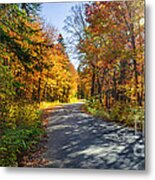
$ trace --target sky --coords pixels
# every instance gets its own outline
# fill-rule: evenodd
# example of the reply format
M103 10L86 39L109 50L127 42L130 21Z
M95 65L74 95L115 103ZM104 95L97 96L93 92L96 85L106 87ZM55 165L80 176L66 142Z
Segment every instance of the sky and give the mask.
M68 17L69 13L69 12L72 6L73 6L78 3L74 2L75 3L62 3L60 2L56 3L52 2L54 3L44 3L42 4L41 15L45 18L46 22L52 25L54 25L54 27L58 28L59 31L64 34L63 28L64 24L64 21L67 15Z
M66 32L63 29L63 28L65 24L64 23L65 18L70 14L69 12L72 6L76 5L79 2L66 2L61 3L61 2L56 3L52 2L54 3L44 3L42 4L41 13L40 13L43 18L44 18L46 23L53 25L58 31L59 32L63 35L64 40L64 42L67 36ZM77 59L74 59L74 60L70 57L71 62L74 64L75 68L77 68L79 63Z

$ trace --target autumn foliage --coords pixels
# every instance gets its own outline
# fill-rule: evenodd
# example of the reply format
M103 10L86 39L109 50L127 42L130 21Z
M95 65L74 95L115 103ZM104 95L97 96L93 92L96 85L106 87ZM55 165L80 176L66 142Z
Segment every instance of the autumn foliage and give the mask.
M39 107L39 103L42 101L50 101L69 102L71 98L76 97L77 85L77 73L74 67L69 60L68 56L65 51L65 48L61 41L57 41L58 35L56 31L53 27L46 26L37 14L40 4L1 4L0 7L0 156L0 165L7 166L17 165L20 161L21 152L29 148L33 144L37 143L38 136L41 136L42 131ZM21 133L21 138L18 137Z
M144 78L145 74L144 55L144 45L145 39L144 24L144 0L134 1L119 1L85 2L82 7L77 5L71 9L73 14L65 20L66 25L65 28L70 36L68 45L64 44L63 36L56 31L54 27L48 26L44 22L39 16L40 4L36 3L8 4L0 4L0 166L19 166L24 152L29 150L37 143L44 133L39 106L42 101L68 103L71 99L76 97L87 100L86 106L86 110L95 115L104 117L104 119L116 121L120 122L139 130L144 130L145 83ZM79 62L79 66L77 70L70 61L66 49L69 47L77 55Z
M84 19L86 24L81 33L82 35L78 42L77 47L76 47L82 57L80 60L79 72L81 83L79 86L79 96L89 100L89 107L94 108L104 114L110 119L117 120L133 126L135 122L135 119L142 122L144 119L144 101L145 97L144 82L144 75L145 71L144 62L144 1L134 1L110 2L107 1L103 2L94 2L86 3L84 7Z

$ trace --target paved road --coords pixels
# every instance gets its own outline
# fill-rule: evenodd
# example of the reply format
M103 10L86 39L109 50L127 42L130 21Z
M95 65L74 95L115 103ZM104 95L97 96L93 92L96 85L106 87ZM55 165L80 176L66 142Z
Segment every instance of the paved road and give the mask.
M142 170L145 168L144 145L144 140L142 137L141 132L135 136L133 130L128 128L123 127L115 123L111 122L107 122L99 118L97 118L82 112L80 110L81 103L76 103L62 106L50 111L49 124L47 129L48 133L48 149L44 156L50 161L47 167L58 168L76 168L113 169L119 169Z

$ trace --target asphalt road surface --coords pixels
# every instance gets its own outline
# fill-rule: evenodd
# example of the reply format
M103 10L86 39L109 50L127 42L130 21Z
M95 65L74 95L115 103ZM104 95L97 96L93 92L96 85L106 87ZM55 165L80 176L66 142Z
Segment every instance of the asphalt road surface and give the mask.
M103 119L95 117L91 115L81 112L80 107L82 103L75 103L58 107L54 109L49 111L50 116L48 117L49 122L47 130L48 138L47 152L45 154L45 158L49 160L47 167L56 168L67 168L100 169L119 169L140 170L144 170L145 168L144 138L140 132L135 135L134 130L117 124L118 123L104 121Z

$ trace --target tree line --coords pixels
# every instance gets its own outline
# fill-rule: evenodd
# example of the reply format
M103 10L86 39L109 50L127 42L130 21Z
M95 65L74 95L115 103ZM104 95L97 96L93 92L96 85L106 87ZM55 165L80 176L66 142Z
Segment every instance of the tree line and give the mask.
M41 4L37 3L21 3L17 4L0 4L0 166L21 166L21 160L25 153L33 149L35 151L35 145L39 143L40 139L45 135L43 124L42 111L39 104L43 101L47 101L51 102L55 101L64 102L69 102L71 98L76 97L78 75L73 65L70 61L65 48L62 35L58 33L56 29L50 25L47 25L43 19L39 16L41 8Z
M80 62L78 70L80 78L80 83L78 87L78 94L80 98L87 98L90 102L90 106L96 106L97 109L115 114L115 110L117 113L116 120L126 107L128 108L123 118L132 112L132 107L136 114L139 109L144 110L145 91L144 86L145 86L144 81L145 70L144 61L144 38L145 34L144 27L144 0L140 1L133 1L111 2L106 1L104 2L94 2L84 3L80 5L72 8L71 16L66 17L66 26L64 27L68 33L69 37L74 34L74 37L69 40L73 42L68 48L77 52L77 56Z
M0 27L0 63L1 69L7 69L11 74L14 80L13 84L15 92L16 99L20 97L24 97L26 99L35 100L39 102L43 100L47 100L51 101L58 100L62 102L65 101L69 101L69 98L75 95L76 91L76 73L73 66L69 60L69 59L62 44L57 42L57 38L58 34L54 28L44 24L42 18L41 20L37 14L41 4L28 4L13 4L5 5L7 4L0 5L1 14ZM4 82L3 81L1 85L2 87ZM4 91L4 97L6 94Z

